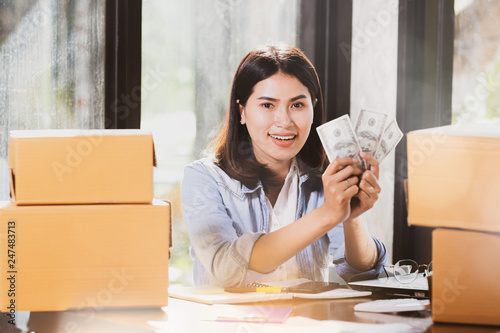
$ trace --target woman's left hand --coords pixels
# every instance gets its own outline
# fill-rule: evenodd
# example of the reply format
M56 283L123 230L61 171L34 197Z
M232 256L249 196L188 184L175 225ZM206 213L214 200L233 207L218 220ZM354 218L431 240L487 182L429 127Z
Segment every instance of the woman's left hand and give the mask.
M359 155L368 162L370 166L361 176L359 184L359 192L351 200L351 213L348 220L359 217L363 213L372 208L378 199L378 195L381 191L378 181L379 173L379 163L369 154L362 152Z

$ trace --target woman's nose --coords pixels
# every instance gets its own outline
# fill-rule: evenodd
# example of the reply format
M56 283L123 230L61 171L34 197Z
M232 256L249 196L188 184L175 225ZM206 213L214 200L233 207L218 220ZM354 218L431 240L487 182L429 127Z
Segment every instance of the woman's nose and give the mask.
M275 113L275 124L279 126L280 127L289 127L292 123L288 110L286 107L279 107Z

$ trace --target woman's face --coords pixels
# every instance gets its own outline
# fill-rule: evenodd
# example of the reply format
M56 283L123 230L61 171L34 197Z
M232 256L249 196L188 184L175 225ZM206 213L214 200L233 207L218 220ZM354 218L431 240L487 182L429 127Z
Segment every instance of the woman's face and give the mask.
M282 165L289 165L290 160L298 154L308 138L313 120L313 112L314 103L307 88L295 77L278 72L274 75L257 83L254 87L253 92L249 97L245 106L240 105L241 122L246 125L251 139L255 156L259 162L273 168Z

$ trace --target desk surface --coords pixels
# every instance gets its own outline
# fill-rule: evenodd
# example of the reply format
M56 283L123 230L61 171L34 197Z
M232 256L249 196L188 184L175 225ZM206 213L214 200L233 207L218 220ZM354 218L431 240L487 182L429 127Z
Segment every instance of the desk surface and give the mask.
M29 326L30 332L43 333L61 332L98 333L104 332L109 333L117 332L124 333L133 333L152 332L156 330L147 322L168 323L169 331L174 327L176 332L193 332L193 327L200 328L199 315L208 305L170 298L166 312L160 309L127 309L121 310L99 309L80 311L48 312L31 312ZM446 333L450 332L500 332L500 327L491 327L432 323L429 311L410 312L403 315L366 313L354 312L353 307L358 303L373 300L369 298L351 298L349 299L323 300L315 300L297 299L262 302L251 304L260 307L285 306L292 307L293 311L290 316L299 316L319 320L337 320L360 323L407 323L418 332Z

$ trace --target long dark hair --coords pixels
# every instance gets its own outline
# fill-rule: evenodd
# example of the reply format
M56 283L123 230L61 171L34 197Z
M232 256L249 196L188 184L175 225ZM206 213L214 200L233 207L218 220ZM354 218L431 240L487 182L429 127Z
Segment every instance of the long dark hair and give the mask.
M238 67L233 79L228 110L220 133L213 143L212 150L215 155L217 164L230 176L250 188L255 188L260 180L266 191L268 186L277 185L276 175L267 167L257 161L253 153L252 143L246 126L240 125L240 113L238 103L245 106L248 99L257 83L270 77L279 72L296 77L309 90L313 103L315 99L313 122L310 133L303 147L298 154L299 159L306 165L301 165L301 172L310 174L310 178L318 180L326 165L326 156L315 128L323 123L323 100L318 76L314 67L302 51L295 47L287 45L272 45L253 50L244 57Z

